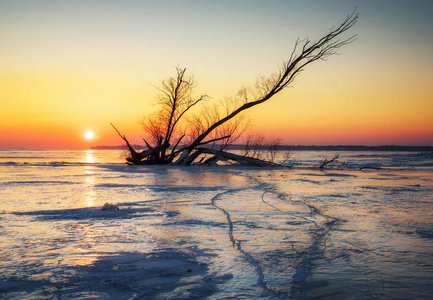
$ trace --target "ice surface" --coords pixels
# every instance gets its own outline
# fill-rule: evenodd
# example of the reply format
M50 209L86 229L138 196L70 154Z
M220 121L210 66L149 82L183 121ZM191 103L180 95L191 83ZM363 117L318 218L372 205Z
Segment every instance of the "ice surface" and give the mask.
M0 244L0 299L11 299L282 299L431 299L433 295L433 171L429 166L433 155L414 153L340 153L341 162L324 170L313 168L324 156L313 152L299 154L298 163L291 168L203 167L133 167L122 164L117 151L65 152L37 152L27 154L17 151L10 154L2 153L0 161ZM104 203L114 203L120 210L102 210ZM359 169L373 164L381 168Z

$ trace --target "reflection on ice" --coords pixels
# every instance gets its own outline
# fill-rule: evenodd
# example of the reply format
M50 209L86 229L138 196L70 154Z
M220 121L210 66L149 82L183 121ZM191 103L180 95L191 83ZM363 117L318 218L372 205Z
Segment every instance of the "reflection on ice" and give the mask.
M100 254L96 249L96 247L101 241L102 232L92 227L87 224L77 224L76 229L75 227L76 232L80 237L79 242L74 246L73 253L77 253L74 255L66 256L60 260L59 259L59 264L65 264L69 266L79 266L90 265L95 262Z
M96 180L94 175L91 169L86 169L86 175L84 185L83 199L85 208L86 207L91 207L95 205L96 192L94 187L96 183Z
M87 164L93 164L94 162L93 156L94 150L86 150L86 160L85 160Z
M96 192L94 187L96 183L95 170L94 171L93 160L93 150L86 150L86 161L87 165L83 168L85 168L85 179L83 196L84 206L87 207L91 207L95 205L96 196Z

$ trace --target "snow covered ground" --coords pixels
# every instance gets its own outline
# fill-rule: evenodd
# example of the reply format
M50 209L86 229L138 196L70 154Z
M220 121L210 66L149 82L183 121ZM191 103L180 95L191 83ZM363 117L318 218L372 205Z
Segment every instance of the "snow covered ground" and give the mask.
M123 165L119 151L0 151L0 299L303 299L432 299L433 293L433 153L341 152L339 160L323 171L315 168L325 153L313 152L294 153L291 168L191 167L158 166L146 167ZM114 203L120 210L102 210L104 203Z

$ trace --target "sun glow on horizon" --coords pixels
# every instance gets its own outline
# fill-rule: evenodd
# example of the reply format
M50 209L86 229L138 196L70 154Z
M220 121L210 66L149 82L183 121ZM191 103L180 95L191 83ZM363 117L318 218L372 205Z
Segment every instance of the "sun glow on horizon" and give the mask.
M95 136L93 131L86 131L85 134L85 138L90 140L94 138L94 136Z

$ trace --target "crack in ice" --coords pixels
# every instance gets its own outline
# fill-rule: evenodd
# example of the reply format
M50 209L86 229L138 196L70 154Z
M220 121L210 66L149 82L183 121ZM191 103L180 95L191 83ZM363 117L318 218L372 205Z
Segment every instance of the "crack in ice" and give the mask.
M312 236L313 243L308 247L306 251L300 252L296 250L293 243L288 238L286 232L286 237L293 249L300 257L300 261L296 267L295 266L296 271L292 278L292 284L290 298L295 299L302 299L306 297L306 291L304 287L305 283L311 272L312 266L311 258L322 257L327 247L326 242L329 237L332 227L342 221L338 218L323 214L320 209L308 203L301 201L301 203L310 209L310 215L323 217L327 220L323 228L315 221L305 217L299 216L299 217L312 223L319 229ZM289 215L293 215L286 211L282 210L271 204L265 201L264 196L267 192L268 193L277 195L280 200L286 200L287 195L278 191L275 185L263 182L252 176L244 175L246 177L258 183L255 189L263 191L262 197L262 202L280 212ZM288 297L286 292L284 296Z
M237 240L233 235L233 223L231 219L230 213L223 208L215 204L215 201L223 195L226 194L230 194L249 189L247 188L241 188L239 189L234 189L219 193L211 199L211 204L216 208L222 211L226 216L228 222L229 228L229 237L232 244L233 248L240 252L255 268L258 276L258 283L260 287L264 290L278 297L285 296L287 297L286 293L283 294L273 290L272 288L268 288L266 283L264 277L263 271L258 261L253 258L248 252L243 249L241 245L241 241Z

